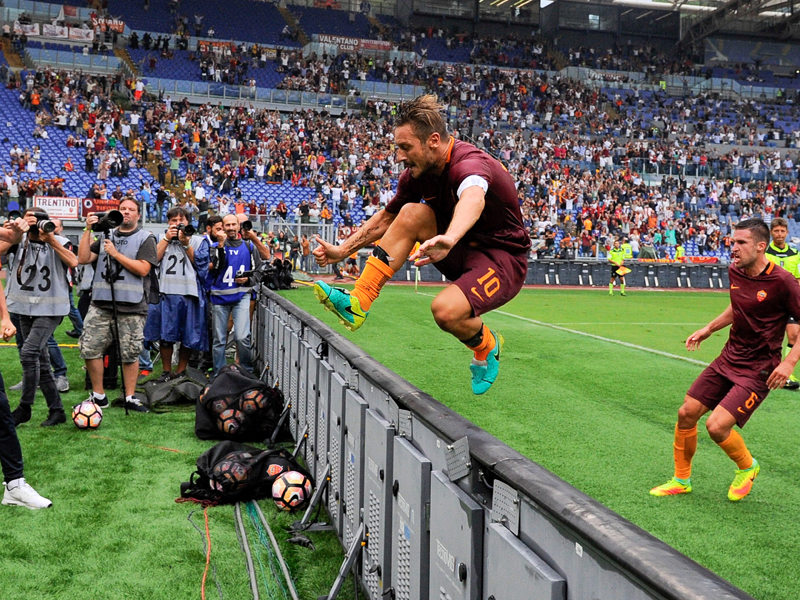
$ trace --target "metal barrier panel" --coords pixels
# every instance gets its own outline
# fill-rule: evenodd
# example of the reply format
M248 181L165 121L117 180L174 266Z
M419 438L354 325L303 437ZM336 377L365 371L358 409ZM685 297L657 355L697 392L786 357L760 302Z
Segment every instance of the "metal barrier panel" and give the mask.
M690 269L684 265L680 265L677 270L677 274L678 286L684 288L692 288L692 283L690 273ZM695 272L699 271L699 269L694 269Z
M360 525L361 519L361 509L363 505L364 422L367 403L357 394L352 390L348 389L345 394L345 417L344 438L345 442L343 471L342 534L345 547L349 547Z
M590 286L594 285L594 277L592 271L592 265L588 263L579 263L577 266L578 270L577 277L578 275L578 280L577 284L581 286Z
M331 366L342 378L346 384L352 386L353 382L352 370L349 362L344 356L334 349L330 349L328 360Z
M299 341L297 368L297 397L295 403L297 411L297 436L300 436L305 429L307 422L307 406L308 402L306 389L308 381L308 353L310 346L305 340L301 339ZM307 462L308 444L303 445L303 455ZM299 439L295 436L296 443L300 443Z
M520 497L519 540L542 557L546 557L549 564L557 567L560 574L569 584L569 598L618 598L623 597L627 600L643 600L661 597L640 586L632 585L627 574L621 568L609 569L607 561L579 535L540 510L538 506L525 497Z
M271 346L269 362L269 383L273 386L280 383L282 388L282 377L281 372L282 368L281 357L282 332L283 328L279 318L277 314L273 312L270 317L271 321L269 337Z
M290 332L286 323L281 318L280 325L280 344L279 367L278 371L279 375L279 382L288 403L290 399L290 382L288 358L289 356Z
M665 288L673 288L677 286L677 278L671 267L666 264L656 264L656 271L659 283L658 287Z
M323 470L330 459L329 452L329 425L331 390L331 379L334 372L326 360L320 360L318 367L317 414L316 438L315 451L316 468L315 475L318 483L324 475ZM327 494L331 495L329 490Z
M548 285L556 285L560 282L558 275L559 269L557 263L550 262L545 264L545 272L544 277L545 279L544 283Z
M558 265L559 279L559 283L562 285L578 285L579 281L578 276L578 265L571 261L569 262L565 262Z
M484 515L481 506L456 485L441 471L433 471L431 479L430 527L430 598L474 600L480 600L483 556L482 557Z
M315 318L301 312L284 299L267 290L267 346L267 354L276 354L276 379L283 383L293 368L300 377L293 399L300 406L305 396L305 424L316 424L314 445L308 442L306 456L315 462L317 481L322 481L325 465L330 464L330 485L325 502L342 544L352 540L362 518L370 537L362 555L361 581L372 600L394 593L395 600L482 598L488 600L567 600L567 579L570 599L595 598L606 600L752 600L749 596L636 527L489 435L385 368ZM469 437L471 474L456 485L445 476L448 448L464 436ZM669 284L661 277L678 277L678 265L651 265L661 288ZM488 482L481 475L490 473L496 482L492 500L499 512L488 512ZM727 285L725 267L687 267L689 273L713 271ZM500 481L516 492L498 492ZM649 265L638 265L643 277ZM604 263L592 267L608 272Z
M328 510L333 524L341 541L342 538L342 522L341 513L342 491L342 474L344 443L343 435L344 425L344 395L347 385L339 373L333 372L330 379L330 396L329 449L328 456L331 468L330 492L328 499Z
M486 529L483 580L483 599L524 600L566 600L566 581L535 553L502 525L497 523L491 523Z
M284 392L288 397L292 407L290 412L289 423L290 430L293 438L297 441L298 431L297 423L298 417L298 381L299 349L300 345L299 334L293 330L287 330L288 336L286 340L287 344L287 351L284 359L285 371L284 369L285 379L288 384L288 390L284 387Z
M395 591L395 600L428 600L430 535L427 529L427 510L429 510L431 462L405 439L395 436L394 440L394 470L392 520L394 533L392 547L392 580L391 584Z
M314 346L308 343L307 354L307 363L305 385L305 403L306 407L305 416L305 424L308 428L307 434L308 438L305 447L305 454L307 467L311 473L316 473L317 452L316 448L317 440L316 432L317 426L317 406L320 401L318 394L318 373L320 358L314 350Z
M269 352L270 348L269 343L268 321L270 317L270 313L266 304L260 304L258 308L260 310L257 328L259 332L258 342L259 346L259 369L258 373L261 374L269 363Z
M364 449L365 464L364 477L364 518L369 539L368 543L362 555L362 571L366 589L371 600L382 600L391 580L391 488L393 480L393 439L395 431L391 424L380 416L374 409L370 408L366 412L365 422Z
M364 399L372 410L376 411L382 418L390 422L396 421L392 413L396 406L391 399L388 393L366 378L359 376L359 393Z
M280 343L279 364L279 384L284 394L284 399L285 405L291 404L290 379L290 363L291 359L290 350L290 345L291 333L286 323L281 321L279 332ZM296 422L293 417L293 409L289 416L288 423L292 436L296 436Z

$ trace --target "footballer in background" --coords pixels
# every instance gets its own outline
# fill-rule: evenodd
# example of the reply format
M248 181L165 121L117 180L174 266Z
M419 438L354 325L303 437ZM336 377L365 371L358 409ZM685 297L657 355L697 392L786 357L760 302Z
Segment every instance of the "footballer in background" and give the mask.
M784 268L796 278L800 280L800 252L786 243L786 238L788 234L788 223L784 218L777 217L772 220L770 227L772 239L766 250L766 258ZM800 325L794 318L790 318L786 328L787 344L785 355L790 352L797 340L800 332ZM785 385L785 389L796 390L800 387L800 381L792 374Z
M697 423L702 416L711 411L706 423L708 434L736 465L735 475L728 491L728 500L739 501L749 494L761 468L757 460L752 456L741 435L732 428L736 425L742 429L770 392L785 385L800 357L800 346L795 346L782 361L783 336L789 317L800 318L800 286L793 275L768 259L765 252L770 242L770 231L762 219L748 219L735 224L729 272L731 302L724 312L706 326L690 335L686 342L687 350L694 351L715 332L730 326L729 337L720 355L700 375L690 387L679 410L674 434L673 453L675 469L673 479L649 491L652 496L671 496L692 492L692 460L697 448Z

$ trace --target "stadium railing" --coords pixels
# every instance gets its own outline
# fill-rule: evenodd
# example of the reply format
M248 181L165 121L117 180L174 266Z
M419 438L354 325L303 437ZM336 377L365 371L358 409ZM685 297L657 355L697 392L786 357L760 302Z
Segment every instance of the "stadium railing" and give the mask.
M259 300L254 331L254 354L265 379L283 389L289 409L289 426L296 439L305 438L301 453L318 483L329 483L323 499L335 531L345 548L363 549L359 558L361 582L371 600L392 597L406 599L450 598L454 599L503 598L507 600L597 598L712 600L746 599L750 596L595 501L399 377L328 326L264 287Z
M190 96L214 99L223 99L242 100L311 108L334 108L341 109L357 107L357 98L339 95L291 90L283 90L263 88L255 88L212 82L199 82L149 77L143 79L149 92L154 93L162 92L166 95Z
M37 67L45 66L75 70L109 73L119 70L122 66L122 61L116 56L84 55L79 52L59 51L40 48L25 48L25 56Z
M29 0L4 0L3 7L22 11L32 16L39 17L44 17L50 19L56 18L64 7L63 4L58 4L47 2L37 2ZM89 20L93 9L82 7L73 7L77 12L77 16L69 19L84 21Z

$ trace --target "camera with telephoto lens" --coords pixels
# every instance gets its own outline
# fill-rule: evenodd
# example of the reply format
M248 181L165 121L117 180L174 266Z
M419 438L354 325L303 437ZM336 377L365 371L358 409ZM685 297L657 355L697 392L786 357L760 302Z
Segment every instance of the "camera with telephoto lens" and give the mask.
M45 212L35 211L30 213L36 218L37 222L37 227L38 231L48 234L54 232L56 228L56 224L50 220L49 216Z
M107 233L111 230L120 226L123 222L123 214L118 210L110 210L94 213L98 218L98 220L91 228L93 232Z
M253 225L252 221L248 220L246 220L241 223L241 227L242 231L250 231L253 229Z
M195 227L189 223L181 224L177 225L177 231L182 232L185 236L189 237L193 236L196 232Z
M22 217L22 213L18 210L10 210L7 218L9 221L13 221L17 219Z

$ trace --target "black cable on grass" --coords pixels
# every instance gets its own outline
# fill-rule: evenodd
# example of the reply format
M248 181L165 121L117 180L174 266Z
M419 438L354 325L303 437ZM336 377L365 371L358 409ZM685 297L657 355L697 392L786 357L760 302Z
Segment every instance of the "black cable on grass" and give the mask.
M193 527L197 530L201 537L202 547L202 554L205 556L207 552L207 546L204 531L191 519L195 511L193 509L187 517L187 519ZM220 600L223 600L223 593L217 577L216 567L215 563L211 563L212 574L218 593Z

